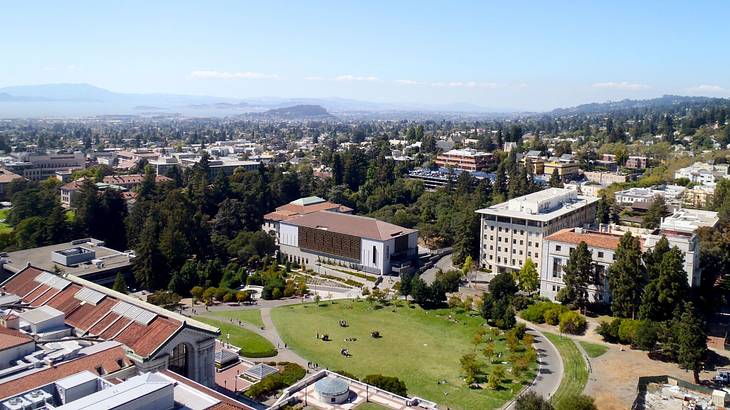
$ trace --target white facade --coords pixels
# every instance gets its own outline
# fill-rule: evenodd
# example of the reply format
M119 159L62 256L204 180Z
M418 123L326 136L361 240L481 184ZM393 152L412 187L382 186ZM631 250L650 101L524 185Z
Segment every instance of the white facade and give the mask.
M480 241L480 265L496 273L508 270L519 270L528 258L533 259L539 272L542 263L543 237L565 228L584 226L594 222L597 198L578 195L574 190L551 188L476 211L481 214Z

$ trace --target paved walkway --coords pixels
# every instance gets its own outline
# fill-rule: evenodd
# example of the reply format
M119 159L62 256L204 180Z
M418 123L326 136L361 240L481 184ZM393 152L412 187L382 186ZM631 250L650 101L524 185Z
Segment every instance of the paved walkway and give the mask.
M534 336L534 341L533 345L538 353L538 374L532 385L528 387L526 391L531 391L548 399L556 392L562 380L564 371L562 359L558 351L555 347L543 334L528 323L524 322L527 324L527 333ZM514 409L514 401L505 406L505 409Z
M426 283L431 284L435 280L435 276L438 270L441 270L445 272L454 269L453 264L452 258L452 254L450 253L440 258L434 265L434 266L428 269L423 273L422 272L421 277Z
M261 315L264 326L263 330L259 329L259 333L273 343L277 348L278 352L276 356L267 358L255 359L249 359L251 360L261 362L272 361L283 362L283 361L296 363L306 369L308 362L296 353L286 347L284 342L281 338L271 318L271 308L261 308Z

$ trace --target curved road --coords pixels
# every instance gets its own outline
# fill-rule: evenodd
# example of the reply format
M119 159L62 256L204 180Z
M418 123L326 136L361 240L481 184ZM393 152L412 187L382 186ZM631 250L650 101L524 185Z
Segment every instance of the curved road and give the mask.
M548 399L556 392L562 380L564 371L562 359L559 353L553 344L539 331L531 327L526 323L528 325L527 332L535 337L533 345L538 353L538 374L536 378L530 386L524 392L532 391ZM514 409L515 402L511 401L504 409Z

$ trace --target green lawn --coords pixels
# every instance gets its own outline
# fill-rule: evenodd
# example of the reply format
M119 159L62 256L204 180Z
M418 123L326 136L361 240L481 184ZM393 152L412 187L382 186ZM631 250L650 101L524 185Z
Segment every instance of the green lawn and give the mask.
M258 327L263 327L264 324L261 317L261 313L260 309L244 309L242 310L210 312L205 313L206 316L222 318L229 319L233 317L234 321L240 320Z
M10 208L0 209L0 220L2 220L2 222L0 222L0 234L4 233L8 233L13 231L13 228L8 224L5 221L7 218Z
M366 402L359 405L354 409L357 410L387 410L390 408L374 403L370 402Z
M575 344L572 339L554 334L545 332L544 334L552 343L558 349L563 361L564 372L562 381L558 389L551 399L553 405L557 408L571 408L565 403L560 402L576 394L582 394L587 382L588 374L585 362L580 351Z
M608 349L608 347L604 345L598 344L582 341L578 342L586 352L587 355L591 358L595 358L600 356L604 354Z
M241 355L247 357L271 357L277 354L275 346L265 338L251 331L225 321L216 320L210 317L198 316L195 319L219 328L221 332L220 339L241 348ZM230 338L226 337L230 334Z
M361 378L369 374L379 374L398 377L405 382L409 396L419 396L439 403L452 409L481 409L498 408L534 378L536 364L515 383L507 376L498 390L478 389L469 389L462 378L460 360L463 355L473 351L472 341L477 329L483 326L484 320L479 317L470 317L463 313L459 314L447 309L426 311L420 308L400 307L389 306L377 309L365 301L339 301L334 304L327 302L319 306L312 304L278 307L272 311L272 318L282 339L295 351L305 358L330 369L344 370ZM495 345L495 352L505 352L505 345L500 338ZM327 342L317 339L317 334L329 334L331 341ZM339 353L341 348L347 348L353 357L346 358ZM376 339L372 338L370 332L377 329L383 337ZM339 327L339 320L348 320L349 328ZM458 323L447 319L450 313L457 319ZM345 342L344 338L357 338L356 342ZM487 362L483 355L479 355L480 360Z

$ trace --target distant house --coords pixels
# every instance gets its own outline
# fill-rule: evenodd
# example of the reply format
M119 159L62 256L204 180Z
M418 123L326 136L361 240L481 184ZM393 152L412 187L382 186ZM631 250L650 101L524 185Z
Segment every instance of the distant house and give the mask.
M103 183L123 187L131 190L141 185L143 181L145 176L142 174L131 174L129 175L117 175L105 176L103 179ZM162 175L155 175L155 183L160 183L172 181L172 179Z

